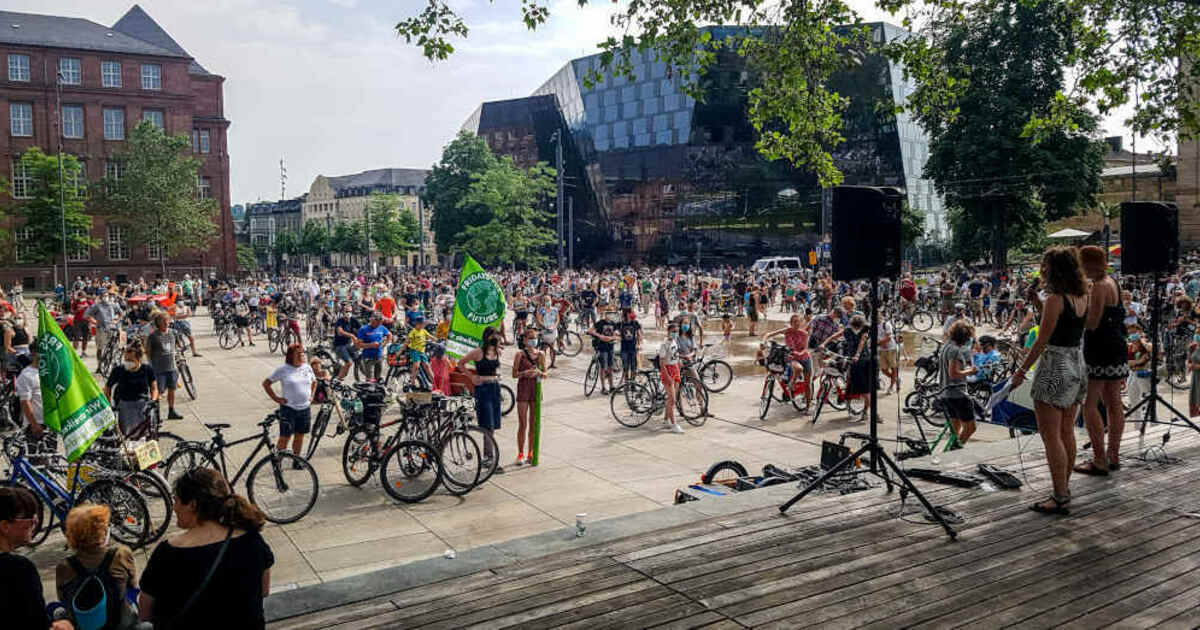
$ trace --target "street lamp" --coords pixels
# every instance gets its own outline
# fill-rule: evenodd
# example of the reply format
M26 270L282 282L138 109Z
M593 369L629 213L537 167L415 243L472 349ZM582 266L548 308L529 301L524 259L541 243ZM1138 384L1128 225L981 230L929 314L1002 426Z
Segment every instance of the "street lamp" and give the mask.
M60 217L61 225L61 234L63 257L63 276L64 298L68 295L69 274L68 261L66 224L65 217L64 175L63 154L63 139L61 93L61 86L64 78L60 69L56 74L56 104L58 125L58 157Z

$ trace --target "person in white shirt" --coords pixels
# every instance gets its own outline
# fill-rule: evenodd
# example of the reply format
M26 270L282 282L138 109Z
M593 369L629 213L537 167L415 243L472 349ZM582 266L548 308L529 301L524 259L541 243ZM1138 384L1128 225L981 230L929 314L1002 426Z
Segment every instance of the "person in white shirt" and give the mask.
M887 393L892 393L893 387L898 394L900 385L899 370L899 357L900 343L895 334L893 325L888 321L884 320L879 323L878 341L879 347L878 355L880 371L889 378Z
M43 416L43 406L38 367L38 354L34 350L30 354L31 362L21 370L15 381L14 388L20 402L22 420L33 436L41 436L44 431Z
M304 349L298 344L293 344L287 348L285 364L277 368L262 384L268 396L280 406L278 413L279 421L279 436L276 447L282 451L287 450L288 438L292 437L292 453L302 458L303 436L309 432L311 425L311 403L316 384L316 376L311 367L304 362ZM282 383L282 396L275 393L272 385L277 382Z
M678 346L679 328L679 322L671 322L668 327L668 334L658 349L657 356L659 363L660 378L665 394L665 398L668 402L665 406L665 416L663 428L668 428L674 433L683 433L682 429L674 419L674 409L675 393L681 381L680 362L680 355Z

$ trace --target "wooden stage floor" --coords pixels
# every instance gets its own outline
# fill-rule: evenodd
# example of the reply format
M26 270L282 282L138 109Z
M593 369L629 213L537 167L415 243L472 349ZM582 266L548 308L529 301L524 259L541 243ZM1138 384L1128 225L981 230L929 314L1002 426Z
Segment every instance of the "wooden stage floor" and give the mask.
M990 461L1019 473L1024 461L1025 485L1020 491L968 490L916 481L932 502L965 516L957 541L950 542L940 527L925 522L911 497L901 520L898 496L879 489L841 497L809 497L781 516L776 507L765 507L528 560L272 623L271 628L546 628L850 628L1106 628L1200 628L1200 450L1200 435L1186 428L1174 428L1165 451L1178 462L1139 461L1134 457L1162 442L1163 427L1151 427L1142 441L1132 423L1124 441L1124 466L1107 479L1073 475L1070 517L1036 515L1026 507L1048 493L1049 481L1038 437L1022 439L1023 455L1014 447Z

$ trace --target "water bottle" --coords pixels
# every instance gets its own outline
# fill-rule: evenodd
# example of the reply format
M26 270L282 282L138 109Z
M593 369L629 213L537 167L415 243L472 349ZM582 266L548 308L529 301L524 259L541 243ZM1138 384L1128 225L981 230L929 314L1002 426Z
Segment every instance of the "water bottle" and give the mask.
M583 537L586 530L586 526L584 520L588 514L585 513L580 513L576 515L575 525L576 531L576 537Z

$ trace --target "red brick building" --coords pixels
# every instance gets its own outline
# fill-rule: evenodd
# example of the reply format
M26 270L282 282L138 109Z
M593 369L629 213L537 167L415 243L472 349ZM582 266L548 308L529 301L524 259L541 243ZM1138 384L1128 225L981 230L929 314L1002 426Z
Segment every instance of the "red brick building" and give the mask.
M228 122L223 113L223 78L204 69L143 10L135 5L111 28L83 19L0 11L0 116L5 122L0 138L0 176L9 181L9 195L0 195L0 206L11 209L22 201L23 174L14 163L27 148L37 146L50 155L56 152L61 137L63 151L80 159L87 179L93 182L119 166L111 157L123 151L125 139L136 124L145 118L161 125L167 133L191 135L193 152L202 162L199 173L201 194L217 199L220 207L217 237L208 248L181 253L167 261L168 275L235 272L235 239L230 211L229 164L226 149ZM161 262L153 248L131 242L120 223L106 221L102 208L87 207L93 218L91 236L100 247L70 253L69 275L153 278L161 273ZM6 219L13 241L0 249L0 281L7 286L19 281L40 289L52 286L61 265L38 265L22 263L20 219L10 210ZM56 81L61 77L61 112L56 106Z

